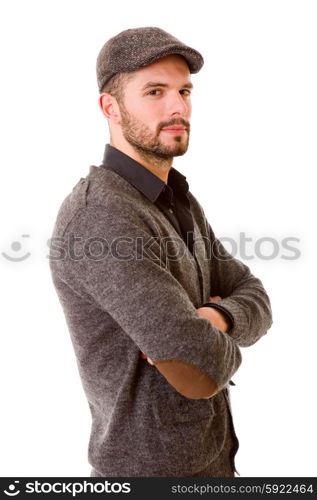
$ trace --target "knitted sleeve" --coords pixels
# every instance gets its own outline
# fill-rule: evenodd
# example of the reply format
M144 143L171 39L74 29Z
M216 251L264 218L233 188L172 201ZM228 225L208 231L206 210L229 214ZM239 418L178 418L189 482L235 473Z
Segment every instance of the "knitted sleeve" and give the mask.
M243 263L229 254L222 244L215 236L209 224L210 243L212 248L211 271L211 296L220 295L223 299L212 306L223 311L230 317L233 326L229 331L229 335L236 341L239 346L244 347L251 346L263 336L272 325L272 314L270 300L260 279L255 277L251 272L248 266Z

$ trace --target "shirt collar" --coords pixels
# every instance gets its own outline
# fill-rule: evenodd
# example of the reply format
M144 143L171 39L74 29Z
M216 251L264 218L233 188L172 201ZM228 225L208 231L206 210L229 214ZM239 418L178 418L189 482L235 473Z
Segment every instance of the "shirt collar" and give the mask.
M170 202L172 202L173 194L173 190L181 194L186 195L189 188L186 177L173 167L169 171L167 184L145 167L121 151L107 143L106 145L103 160L102 167L113 170L124 178L145 195L151 202L155 202L162 192L166 193Z

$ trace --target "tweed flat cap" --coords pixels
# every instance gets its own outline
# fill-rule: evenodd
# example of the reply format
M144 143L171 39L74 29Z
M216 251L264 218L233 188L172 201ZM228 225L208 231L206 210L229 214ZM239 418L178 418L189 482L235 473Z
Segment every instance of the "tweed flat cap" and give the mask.
M150 64L167 55L176 54L183 56L187 62L189 67L190 73L196 73L200 70L204 63L202 55L196 50L186 45L172 35L157 27L142 27L140 28L128 29L109 39L103 46L99 53L96 66L98 86L100 93L107 82L117 73L134 71Z

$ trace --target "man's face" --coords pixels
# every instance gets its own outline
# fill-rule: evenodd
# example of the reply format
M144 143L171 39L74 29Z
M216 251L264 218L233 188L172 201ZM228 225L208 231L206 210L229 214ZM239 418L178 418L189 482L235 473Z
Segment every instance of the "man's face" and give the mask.
M125 84L123 102L118 103L121 115L121 125L123 136L139 153L166 159L171 157L183 155L187 150L189 141L190 128L191 102L190 97L192 85L188 65L183 57L175 55L165 57L150 65L135 72L132 78Z

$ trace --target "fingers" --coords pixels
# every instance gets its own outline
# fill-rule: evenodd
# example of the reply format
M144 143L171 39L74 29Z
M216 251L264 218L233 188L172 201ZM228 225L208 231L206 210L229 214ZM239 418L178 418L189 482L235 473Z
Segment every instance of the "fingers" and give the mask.
M140 356L142 359L146 359L150 365L154 365L154 363L147 355L140 351Z
M209 301L213 302L217 302L223 299L219 296L213 296L215 297L211 297L210 296Z

